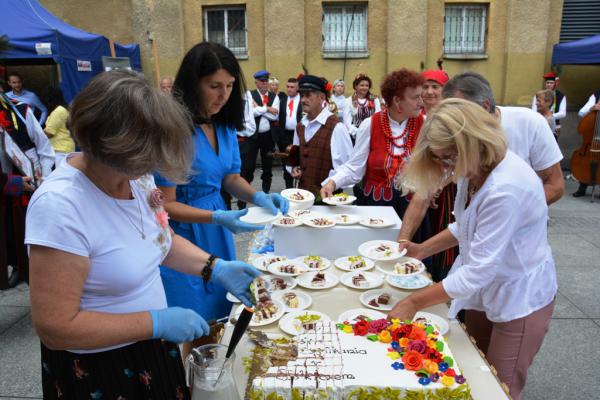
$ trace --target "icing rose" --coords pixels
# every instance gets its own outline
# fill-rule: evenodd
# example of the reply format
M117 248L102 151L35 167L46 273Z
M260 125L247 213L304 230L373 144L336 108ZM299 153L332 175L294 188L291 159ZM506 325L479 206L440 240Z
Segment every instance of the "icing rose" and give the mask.
M426 339L426 335L425 331L421 329L415 328L414 330L413 328L408 336L409 339L416 340L424 340Z
M412 350L416 351L424 356L427 352L427 348L428 349L426 342L422 340L412 340L408 345L408 350Z
M379 320L374 320L369 323L369 333L378 333L383 330L387 328L388 324L387 320L383 319L377 319Z
M162 207L164 204L164 195L163 193L160 189L156 188L151 191L149 196L149 200L151 207L155 209L158 208Z
M382 330L378 335L378 338L380 342L385 343L390 343L392 340L390 332L386 330Z
M399 341L400 348L401 347L406 348L410 342L409 339L405 338L401 338Z
M402 360L407 370L411 370L416 371L421 369L423 362L423 358L421 354L415 351L407 351L402 358Z
M441 363L443 360L443 356L441 353L434 349L429 348L425 357L428 359L433 361L437 363Z
M353 329L355 336L365 336L368 332L369 334L369 324L368 322L364 320L359 320L353 327Z
M157 223L164 229L168 228L168 223L169 217L167 212L163 210L158 212L155 215Z
M433 374L437 373L439 369L437 363L427 359L423 361L423 366L425 370L431 374Z
M454 383L454 378L449 376L443 376L440 380L443 385L447 387L449 387L453 385Z

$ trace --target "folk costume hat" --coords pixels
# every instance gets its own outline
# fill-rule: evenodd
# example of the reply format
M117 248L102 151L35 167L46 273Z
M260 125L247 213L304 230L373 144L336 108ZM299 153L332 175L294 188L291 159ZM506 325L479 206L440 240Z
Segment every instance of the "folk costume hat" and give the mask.
M270 74L267 70L260 70L255 73L254 73L253 77L257 80L264 81L268 81Z
M423 72L422 71L421 76L426 80L430 80L436 82L442 86L443 86L448 82L449 78L448 74L445 71L441 70L427 70Z
M547 81L555 81L559 79L558 75L555 72L551 71L543 75L544 80Z
M298 80L299 88L299 92L314 91L318 91L323 93L328 94L328 86L330 86L327 81L323 79L316 76L310 75L304 75Z

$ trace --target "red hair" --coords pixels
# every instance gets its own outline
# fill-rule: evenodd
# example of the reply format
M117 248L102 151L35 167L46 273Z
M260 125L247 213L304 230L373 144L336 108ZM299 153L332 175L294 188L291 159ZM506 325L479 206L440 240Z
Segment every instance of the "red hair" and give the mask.
M408 88L418 87L424 84L425 80L419 73L403 68L402 69L394 71L385 76L383 83L381 85L381 94L387 104L392 104L394 96L403 99L405 91Z

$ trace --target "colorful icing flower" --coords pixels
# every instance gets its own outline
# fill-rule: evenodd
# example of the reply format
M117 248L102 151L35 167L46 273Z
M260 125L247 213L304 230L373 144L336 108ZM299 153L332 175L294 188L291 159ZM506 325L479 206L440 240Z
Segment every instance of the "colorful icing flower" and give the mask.
M427 354L428 348L428 347L425 341L421 340L412 340L408 345L408 350L413 350L423 355Z
M423 362L423 358L421 354L413 350L409 350L403 355L402 360L407 370L411 370L416 371L422 368Z
M438 364L439 368L439 369L441 372L445 372L449 367L447 363L443 362L442 362Z
M433 361L437 363L441 363L443 360L443 354L438 351L434 349L429 348L425 357L426 358Z
M437 383L439 381L440 377L441 376L437 373L433 373L432 375L431 373L429 377L432 382Z
M417 328L413 328L408 336L409 339L416 340L425 340L427 336L424 330Z
M401 338L399 341L399 345L404 348L406 348L410 342L411 341L407 338Z
M453 385L454 383L454 378L449 376L443 376L440 380L443 385L447 387L449 387Z
M448 368L444 373L444 375L454 377L456 376L456 373L454 369L452 368Z
M369 332L369 324L368 322L364 320L359 320L353 327L354 335L357 336L364 336L368 334Z
M393 360L399 359L400 357L400 355L397 351L387 352L387 356Z
M425 386L431 383L431 380L427 377L421 377L418 382L422 385Z
M378 333L383 330L387 328L389 324L387 320L383 319L377 319L379 320L374 320L370 322L369 327L369 333Z
M438 364L437 363L427 359L426 358L423 362L423 366L425 370L431 374L434 374L438 372L439 370Z
M456 383L461 384L465 383L466 381L466 377L465 379L463 375L458 375L454 378Z
M397 331L398 337L398 338L402 338L407 337L409 336L413 328L411 324L407 324L400 326Z
M396 341L392 341L390 344L393 350L398 350L400 346L398 342Z
M350 325L345 325L343 329L344 332L347 333L352 333L353 331L353 327Z
M163 210L156 212L155 216L157 223L164 229L168 228L168 222L169 218L168 213L164 210Z
M149 203L152 209L157 209L163 207L164 205L165 200L163 192L160 189L156 188L150 192L149 197Z
M390 332L386 330L382 330L378 335L378 338L380 342L385 343L389 343L393 340L392 339Z
M395 362L390 366L396 370L403 370L405 368L404 364L403 364L399 362Z

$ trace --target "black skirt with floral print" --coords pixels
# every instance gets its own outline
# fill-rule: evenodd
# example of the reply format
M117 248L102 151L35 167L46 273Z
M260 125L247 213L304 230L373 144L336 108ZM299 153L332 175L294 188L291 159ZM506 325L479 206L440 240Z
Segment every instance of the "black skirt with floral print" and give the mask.
M156 339L138 342L124 347L97 353L79 354L66 351L49 350L42 342L41 346L42 380L44 399L87 399L120 400L147 399L191 399L185 380L185 375L180 353L177 344Z

